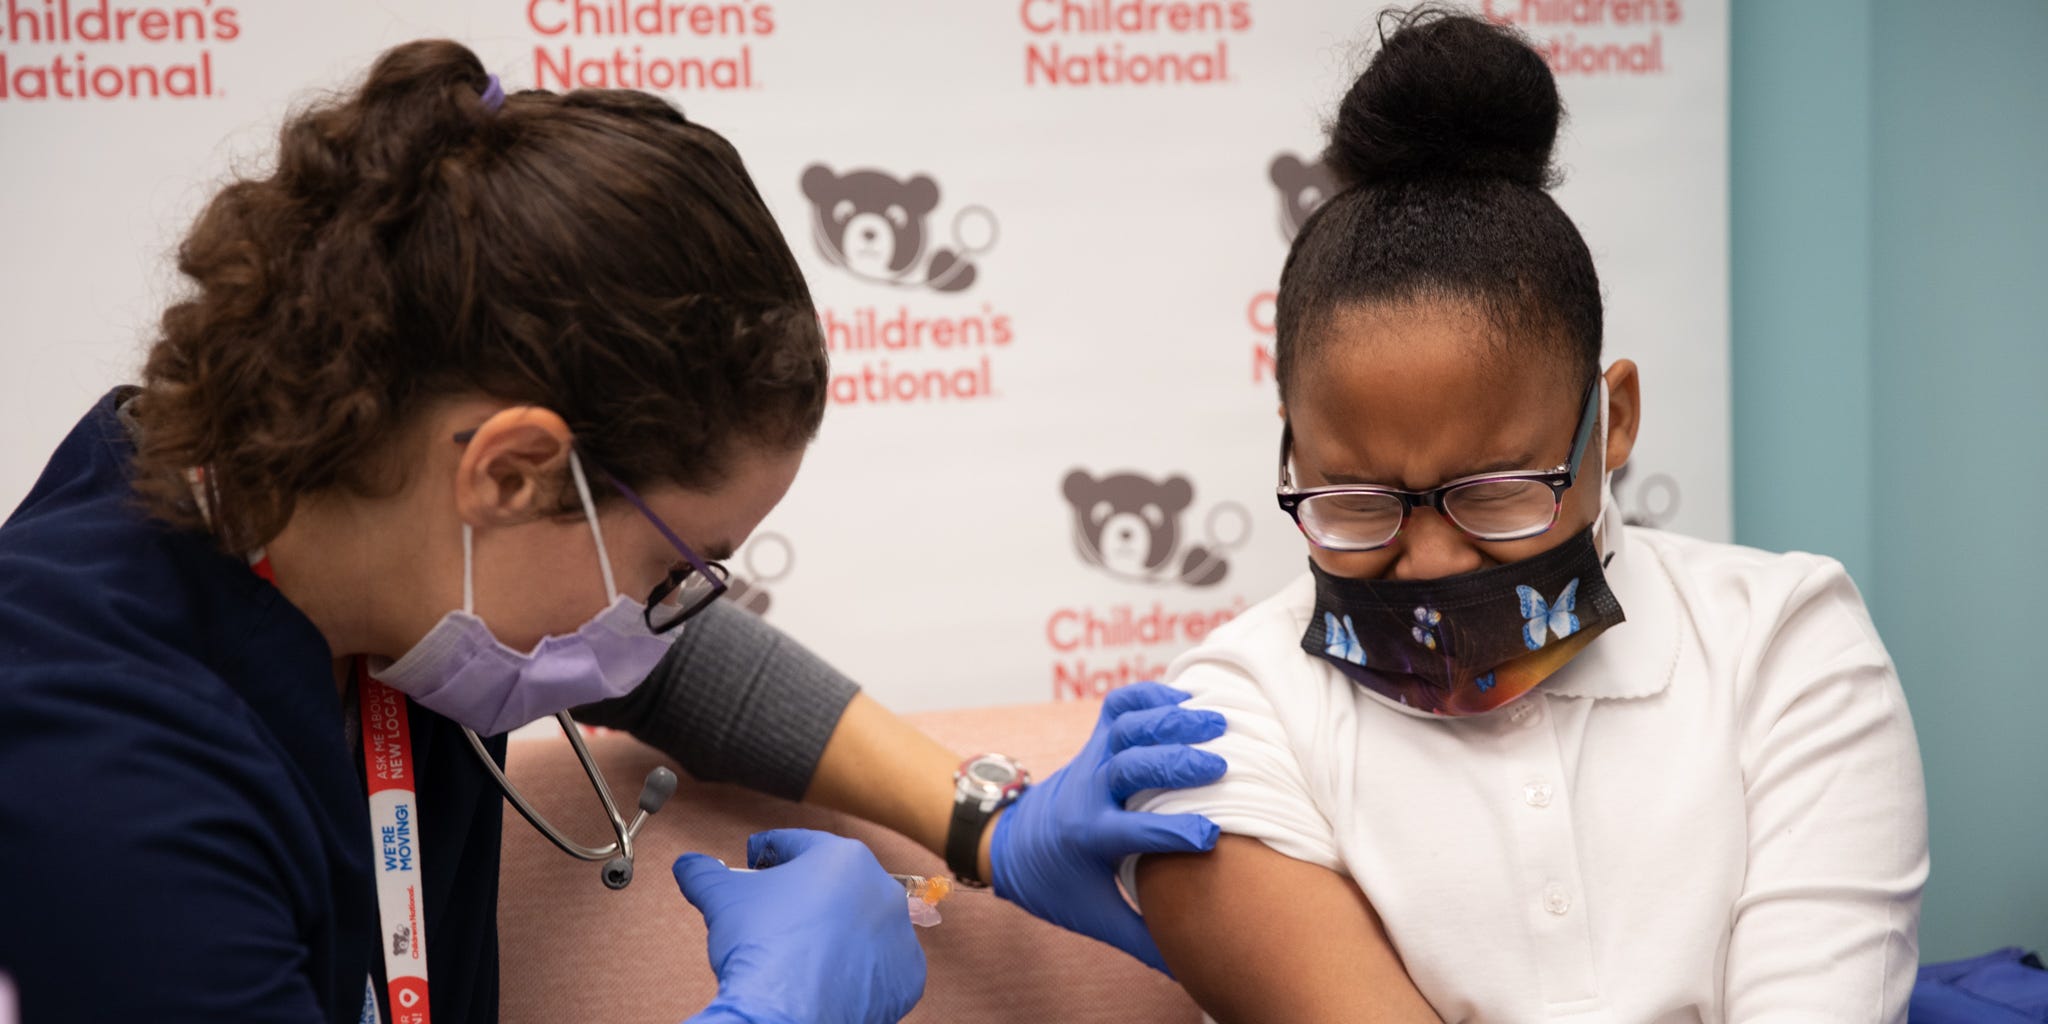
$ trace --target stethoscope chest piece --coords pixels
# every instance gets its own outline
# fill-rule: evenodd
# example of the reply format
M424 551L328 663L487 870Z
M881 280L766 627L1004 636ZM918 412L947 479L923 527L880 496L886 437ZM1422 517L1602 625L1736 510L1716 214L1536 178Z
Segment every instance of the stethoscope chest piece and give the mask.
M629 885L633 877L633 841L651 815L659 811L673 795L679 782L676 774L666 766L658 766L648 773L638 800L638 813L629 824L619 811L602 773L584 742L579 726L566 710L556 715L601 803L616 838L602 847L589 847L573 841L544 818L513 785L473 729L463 729L473 749L491 775L506 799L533 827L563 851L579 859L602 863L599 876L608 889L621 890Z

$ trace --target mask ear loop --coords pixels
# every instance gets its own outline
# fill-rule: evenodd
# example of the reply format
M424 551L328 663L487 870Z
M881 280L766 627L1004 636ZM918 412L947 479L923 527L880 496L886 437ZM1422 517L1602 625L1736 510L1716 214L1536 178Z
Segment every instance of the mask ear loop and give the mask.
M466 521L462 526L462 536L464 563L463 586L463 609L466 614L474 615L473 546L473 528Z
M580 460L572 447L569 456L570 469L586 518L594 537L605 587L609 601L617 601L618 593L615 585L613 572L595 510L595 504Z
M1608 513L1615 503L1612 487L1612 472L1607 463L1608 417L1609 393L1603 372L1598 381L1596 442L1602 463L1602 479L1598 496L1600 504L1593 527L1596 545L1603 555L1614 550Z

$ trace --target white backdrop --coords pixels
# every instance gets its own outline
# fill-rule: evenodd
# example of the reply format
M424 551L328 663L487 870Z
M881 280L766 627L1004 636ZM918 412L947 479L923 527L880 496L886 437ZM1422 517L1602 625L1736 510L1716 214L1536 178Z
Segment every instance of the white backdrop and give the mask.
M1071 698L1158 672L1175 652L1303 569L1302 542L1271 500L1278 427L1270 368L1271 299L1294 215L1313 201L1320 125L1360 65L1376 5L1278 0L1166 3L1119 0L904 0L703 4L626 0L428 0L383 6L310 0L0 0L0 510L16 505L60 436L107 387L133 379L160 308L177 287L169 254L194 213L231 168L261 168L278 122L295 100L351 82L386 45L437 34L468 42L511 88L654 87L736 143L808 271L833 348L834 403L796 487L735 565L754 586L740 596L902 710ZM1571 117L1560 150L1570 178L1557 196L1589 240L1607 288L1609 354L1643 364L1646 425L1620 499L1630 516L1719 540L1730 534L1727 337L1726 0L1489 0L1484 8L1529 30L1559 71Z

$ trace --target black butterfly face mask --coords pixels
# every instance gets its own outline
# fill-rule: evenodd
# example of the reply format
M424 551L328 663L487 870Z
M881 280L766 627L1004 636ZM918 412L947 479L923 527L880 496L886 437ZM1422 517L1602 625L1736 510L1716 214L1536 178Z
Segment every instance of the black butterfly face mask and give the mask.
M1332 663L1351 680L1395 702L1448 716L1490 712L1528 693L1606 630L1626 619L1608 585L1591 525L1564 544L1529 559L1435 580L1360 580L1332 576L1311 563L1316 585L1316 606L1301 643L1305 651Z

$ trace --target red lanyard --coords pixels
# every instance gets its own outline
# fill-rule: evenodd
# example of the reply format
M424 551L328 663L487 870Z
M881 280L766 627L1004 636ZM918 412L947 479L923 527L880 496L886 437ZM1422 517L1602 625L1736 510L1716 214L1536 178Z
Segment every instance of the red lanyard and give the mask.
M371 824L380 923L381 952L385 961L391 1024L430 1024L430 1016L420 859L419 816L415 782L416 772L408 719L409 699L370 676L365 662L357 661L358 701Z
M415 764L409 724L409 699L370 676L366 662L358 658L355 666L363 758L368 794L380 927L380 951L385 961L390 1024L430 1024L419 826ZM253 572L275 585L274 571L267 558L259 552L250 562Z

